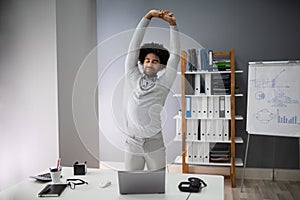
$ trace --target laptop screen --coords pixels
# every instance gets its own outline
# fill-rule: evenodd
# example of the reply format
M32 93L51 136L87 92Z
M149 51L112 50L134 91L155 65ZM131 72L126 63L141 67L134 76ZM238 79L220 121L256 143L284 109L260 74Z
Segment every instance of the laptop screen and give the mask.
M118 171L119 189L120 194L146 194L161 193L165 193L165 169L161 170L153 171Z

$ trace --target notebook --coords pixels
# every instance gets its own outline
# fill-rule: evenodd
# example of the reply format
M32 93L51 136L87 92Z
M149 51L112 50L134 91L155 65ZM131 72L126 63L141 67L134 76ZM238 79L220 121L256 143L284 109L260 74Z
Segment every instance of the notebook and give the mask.
M67 184L49 184L45 186L38 194L39 197L56 197L60 196L63 191L64 191L67 186Z
M165 169L161 170L153 171L118 171L119 189L120 194L146 194L161 193L165 193Z

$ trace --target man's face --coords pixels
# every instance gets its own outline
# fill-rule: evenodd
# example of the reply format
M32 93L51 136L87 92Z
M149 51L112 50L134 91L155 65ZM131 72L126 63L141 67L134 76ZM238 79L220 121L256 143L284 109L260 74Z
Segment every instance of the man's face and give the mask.
M158 56L152 53L150 53L146 55L143 65L143 69L145 74L150 78L156 76L157 72L161 70L162 69L162 65L160 64L160 60Z

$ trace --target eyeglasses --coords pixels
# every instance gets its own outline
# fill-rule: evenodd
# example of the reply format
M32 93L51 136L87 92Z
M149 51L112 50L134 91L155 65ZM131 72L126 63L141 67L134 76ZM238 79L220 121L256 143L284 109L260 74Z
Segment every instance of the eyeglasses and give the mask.
M66 181L68 186L69 184L70 188L74 190L77 184L78 185L88 184L89 183L81 179L67 179Z

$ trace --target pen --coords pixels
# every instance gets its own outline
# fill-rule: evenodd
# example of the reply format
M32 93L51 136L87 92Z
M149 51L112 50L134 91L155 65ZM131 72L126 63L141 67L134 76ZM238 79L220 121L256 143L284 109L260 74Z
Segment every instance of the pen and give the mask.
M60 157L57 162L57 168L56 166L57 171L59 171L61 159Z

